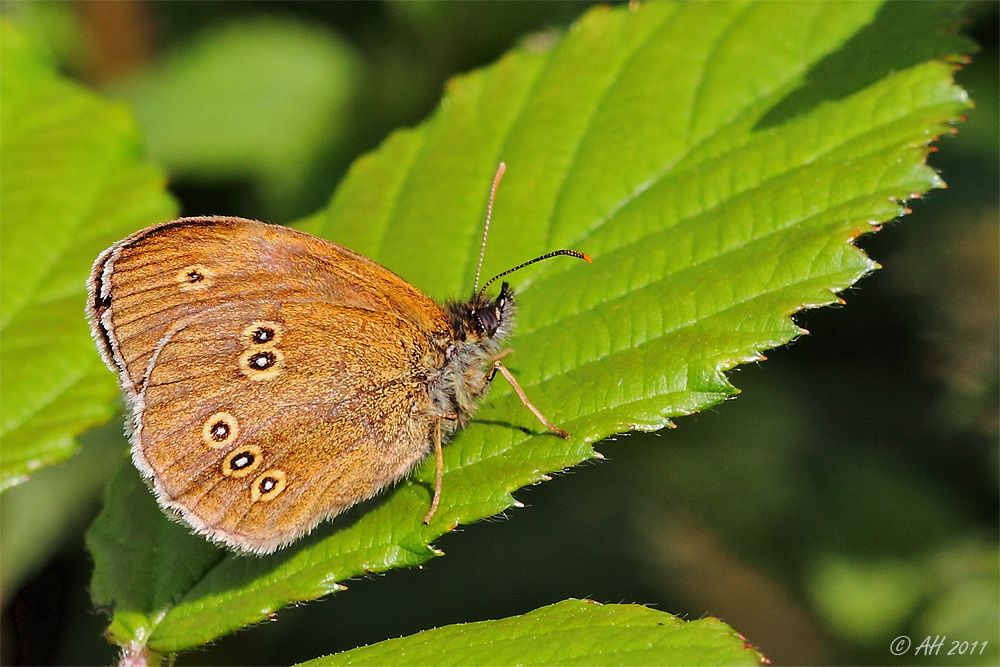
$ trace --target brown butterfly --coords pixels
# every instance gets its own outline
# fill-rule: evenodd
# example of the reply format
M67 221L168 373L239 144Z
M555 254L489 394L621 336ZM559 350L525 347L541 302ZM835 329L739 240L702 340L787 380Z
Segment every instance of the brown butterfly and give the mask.
M117 374L132 414L130 433L133 462L150 483L160 505L181 518L197 533L237 550L266 554L295 541L319 524L404 476L434 448L437 456L436 484L426 523L433 517L441 495L442 437L467 424L498 370L508 379L524 403L551 432L568 438L533 406L500 360L513 323L514 295L506 281L495 298L484 294L491 282L521 267L559 254L591 259L573 250L554 251L494 277L467 302L450 302L442 306L380 264L337 244L292 229L234 217L191 217L152 226L117 243L97 257L89 281L88 314L94 339L106 363ZM496 188L505 168L501 163L490 196L483 247Z

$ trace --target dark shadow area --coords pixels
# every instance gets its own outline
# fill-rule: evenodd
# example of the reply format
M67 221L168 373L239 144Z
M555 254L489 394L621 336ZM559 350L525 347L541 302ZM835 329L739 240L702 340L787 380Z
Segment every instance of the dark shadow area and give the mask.
M945 58L967 48L968 40L956 34L961 20L962 5L950 2L902 2L884 3L870 24L858 32L843 46L821 60L805 74L806 83L770 109L757 123L755 130L762 130L781 125L792 117L802 115L823 102L841 100L881 80L893 72L904 70L929 59ZM941 16L949 17L954 29L939 35L938 41L913 40L908 37L918 30L927 30L926 26L941 25Z

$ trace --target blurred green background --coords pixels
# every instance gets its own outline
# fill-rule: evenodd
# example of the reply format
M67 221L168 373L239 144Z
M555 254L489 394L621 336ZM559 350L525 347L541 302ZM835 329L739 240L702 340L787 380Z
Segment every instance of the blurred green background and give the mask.
M796 320L813 334L768 354L768 361L730 374L742 395L705 413L677 421L678 429L647 435L622 435L597 445L608 461L578 467L516 495L528 507L445 535L437 544L448 555L419 568L347 582L349 591L281 612L270 622L179 657L177 664L285 664L435 626L518 614L569 597L642 603L692 619L716 614L779 664L996 664L1000 658L1000 551L998 547L998 332L1000 328L997 2L969 3L967 30L983 48L956 76L977 103L955 137L945 136L929 159L950 186L911 203L913 214L858 242L885 268L844 294L846 307L801 313ZM445 3L35 2L4 1L2 11L48 44L69 77L132 105L146 134L151 159L165 165L185 215L230 214L288 223L323 206L351 162L396 128L416 124L435 108L446 78L491 62L513 45L567 27L588 5L574 2ZM87 590L92 565L82 543L117 454L125 446L119 421L85 435L77 459L42 472L2 497L0 551L3 608L0 659L5 664L109 664L116 652L101 636L106 618L91 608ZM899 635L948 637L937 656L893 657L888 644ZM990 642L983 655L945 656L953 641Z

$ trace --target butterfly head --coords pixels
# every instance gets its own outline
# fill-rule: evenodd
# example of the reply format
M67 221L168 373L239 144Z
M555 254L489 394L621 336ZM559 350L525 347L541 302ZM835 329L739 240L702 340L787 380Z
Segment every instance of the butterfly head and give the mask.
M513 291L507 282L503 282L499 294L494 298L482 292L477 293L468 302L451 302L446 309L452 322L456 341L475 344L501 340L509 334L512 328L514 305Z
M494 300L481 296L474 300L470 313L473 325L480 335L492 338L504 329L509 329L509 319L508 314L513 310L513 292L507 282L503 282L498 296Z

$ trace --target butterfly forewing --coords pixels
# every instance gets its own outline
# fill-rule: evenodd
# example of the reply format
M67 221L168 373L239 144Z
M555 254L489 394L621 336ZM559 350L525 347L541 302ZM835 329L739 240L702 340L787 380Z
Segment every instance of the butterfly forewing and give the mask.
M106 250L97 260L90 281L91 297L88 309L98 342L114 371L124 366L133 385L138 389L150 358L163 335L185 317L228 301L274 301L277 293L289 291L309 299L396 315L434 336L447 336L450 328L444 312L434 301L382 266L343 247L291 229L238 218L210 217L181 219L146 229Z

